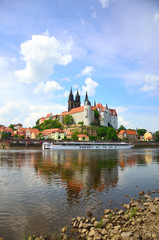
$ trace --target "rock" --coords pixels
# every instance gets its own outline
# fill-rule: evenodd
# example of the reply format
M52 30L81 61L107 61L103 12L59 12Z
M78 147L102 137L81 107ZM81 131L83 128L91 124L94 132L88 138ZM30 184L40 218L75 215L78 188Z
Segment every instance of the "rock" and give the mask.
M90 229L93 225L88 223L82 223L82 227L86 229Z
M151 196L147 194L144 195L144 196L147 201L150 201L151 200Z
M127 209L131 208L130 207L129 204L124 204L123 207Z
M109 209L105 209L104 211L104 215L106 215L110 213L111 211Z
M99 222L98 221L94 221L94 227L97 228L99 224Z
M140 191L139 194L140 195L144 195L145 192L144 191Z
M67 228L68 230L67 226L66 226L62 228L61 231L63 233L67 232Z
M81 217L77 217L77 221L81 222L79 221L81 221Z
M97 233L95 233L94 238L94 240L98 240L102 239L101 234Z
M157 211L156 207L152 205L151 207L150 205L150 211L152 214L156 214L157 212Z
M101 232L102 235L108 234L107 233L106 229L102 229Z
M91 230L88 234L88 236L93 237L95 234L96 233L95 230Z
M91 211L87 211L87 215L90 219L92 216L92 212Z
M122 215L124 212L125 211L121 210L117 212L118 215Z
M121 235L123 239L129 239L132 234L132 232L122 232Z

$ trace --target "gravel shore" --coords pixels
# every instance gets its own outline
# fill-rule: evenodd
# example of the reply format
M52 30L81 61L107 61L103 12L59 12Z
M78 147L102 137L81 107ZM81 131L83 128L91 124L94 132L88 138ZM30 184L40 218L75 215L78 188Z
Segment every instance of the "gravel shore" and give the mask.
M29 240L56 240L61 239L65 240L69 239L71 240L75 239L100 240L149 240L159 240L159 196L152 198L149 194L145 194L142 190L139 194L140 198L136 200L132 198L129 204L123 204L123 208L126 210L117 210L105 209L104 214L98 222L95 217L92 217L92 212L87 212L87 217L79 217L72 219L72 225L71 229L66 226L61 229L61 233L58 237L54 235L50 236L31 236L26 239ZM4 240L1 237L0 240ZM159 193L159 189L157 192Z

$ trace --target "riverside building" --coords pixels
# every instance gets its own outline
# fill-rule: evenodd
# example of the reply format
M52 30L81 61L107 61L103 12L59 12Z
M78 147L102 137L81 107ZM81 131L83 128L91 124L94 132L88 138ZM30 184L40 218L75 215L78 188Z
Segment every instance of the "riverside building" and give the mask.
M80 123L78 122L82 122L85 124L83 125L89 126L94 122L95 118L94 114L94 110L98 110L99 114L100 125L103 126L107 126L107 127L111 126L115 129L119 128L118 127L118 118L116 110L108 108L107 103L104 107L101 103L96 104L95 102L93 107L90 101L89 101L87 92L86 92L84 104L85 105L81 106L80 97L78 90L77 91L75 98L75 100L71 88L70 93L68 99L68 111L63 112L59 115L59 119L62 124L64 116L69 115L70 115L73 117L75 125L76 124Z

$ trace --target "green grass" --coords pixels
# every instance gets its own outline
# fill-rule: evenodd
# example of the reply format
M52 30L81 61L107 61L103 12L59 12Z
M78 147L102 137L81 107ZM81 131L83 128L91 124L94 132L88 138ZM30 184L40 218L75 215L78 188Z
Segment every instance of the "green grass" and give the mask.
M129 214L130 219L132 219L136 214L138 210L138 208L137 207L133 207L135 208L131 208L129 211L128 209L126 213Z

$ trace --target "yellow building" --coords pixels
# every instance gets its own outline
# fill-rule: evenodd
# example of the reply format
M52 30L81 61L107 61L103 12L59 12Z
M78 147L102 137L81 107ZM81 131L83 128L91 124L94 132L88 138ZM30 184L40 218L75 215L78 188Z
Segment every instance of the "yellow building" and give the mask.
M152 134L150 132L146 132L144 135L144 140L147 141L152 141Z

